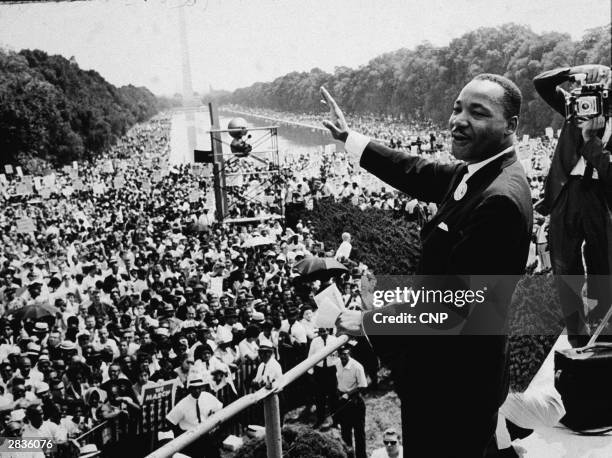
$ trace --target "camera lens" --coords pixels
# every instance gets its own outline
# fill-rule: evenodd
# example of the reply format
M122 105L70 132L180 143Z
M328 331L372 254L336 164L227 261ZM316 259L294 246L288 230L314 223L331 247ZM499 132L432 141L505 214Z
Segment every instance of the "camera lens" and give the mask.
M581 109L583 110L587 110L590 109L590 103L586 102L583 102L581 105Z

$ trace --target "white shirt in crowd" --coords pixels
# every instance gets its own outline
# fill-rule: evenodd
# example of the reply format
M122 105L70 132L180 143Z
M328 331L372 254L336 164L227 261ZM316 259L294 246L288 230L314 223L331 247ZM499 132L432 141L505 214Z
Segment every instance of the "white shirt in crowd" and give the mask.
M337 342L338 338L332 335L328 335L325 339L325 343L323 338L319 336L315 337L312 341L310 345L308 356L309 357L315 354L324 348L330 348ZM330 356L328 356L317 363L316 366L321 367L325 367L326 364L328 368L329 367L334 367L338 360L338 359L333 352ZM313 373L312 368L308 373Z
M335 257L337 259L346 258L344 259L349 259L352 248L352 247L351 243L347 241L343 241L340 245L336 252Z
M301 344L306 344L308 339L307 331L303 324L298 321L294 322L291 326L287 320L283 320L281 326L280 331L288 333L291 337L291 340L297 342Z
M371 456L371 458L389 458L389 456L385 447L381 447L381 448L374 450ZM402 457L404 456L403 451L403 447L399 445L398 450L398 457Z
M272 356L269 361L265 363L264 362L260 363L257 370L256 375L253 381L256 383L271 383L279 379L282 375L282 369L280 365L277 360Z
M258 351L259 347L256 341L250 342L245 338L238 344L240 358L254 361L254 360L258 359L259 355Z
M367 380L363 366L357 361L350 357L345 367L339 359L336 362L336 374L338 382L338 390L343 393L349 392L356 388L367 388Z
M186 431L193 429L200 423L197 416L196 399L190 394L176 404L176 406L168 413L166 417L172 424L177 425L183 430ZM212 394L203 391L197 400L200 411L200 419L202 422L208 417L222 408L223 404Z

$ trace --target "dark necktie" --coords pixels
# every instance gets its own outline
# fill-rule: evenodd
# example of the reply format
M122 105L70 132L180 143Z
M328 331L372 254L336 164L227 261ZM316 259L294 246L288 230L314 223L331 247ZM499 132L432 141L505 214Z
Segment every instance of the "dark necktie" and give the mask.
M201 414L199 404L199 399L196 399L196 412L198 423L201 423Z
M593 178L594 166L590 163L585 160L585 168L583 178L583 182L587 185L591 182Z
M323 367L328 367L327 361L327 357L326 356L323 360ZM326 337L323 337L324 349L326 345Z

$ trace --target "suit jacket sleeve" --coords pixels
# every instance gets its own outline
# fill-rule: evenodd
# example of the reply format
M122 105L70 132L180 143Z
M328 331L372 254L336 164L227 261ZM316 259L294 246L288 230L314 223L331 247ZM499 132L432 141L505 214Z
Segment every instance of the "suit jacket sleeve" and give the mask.
M448 329L455 327L470 313L469 319L457 331L468 327L471 332L493 334L499 332L505 323L506 308L510 305L496 300L514 289L516 276L524 271L528 247L522 246L523 235L528 229L527 215L523 215L518 206L507 196L495 195L486 199L476 208L468 226L463 230L459 240L448 255L447 277L435 277L441 282L448 282L439 286L435 284L429 286L446 290L450 285L463 288L464 282L452 279L452 275L491 275L490 280L496 284L487 285L487 293L485 303L473 305L472 311L465 308L456 310L444 327ZM378 325L373 322L373 312L381 312L386 315L396 315L400 312L409 312L438 311L448 307L444 305L427 303L411 307L405 304L393 304L384 308L366 312L363 317L363 329L378 356L386 362L392 362L402 345L402 336L376 335Z
M612 159L611 151L612 147L609 142L605 150L600 138L594 137L585 143L580 153L597 171L599 179L608 187L612 187Z
M534 85L536 90L543 100L555 110L562 115L565 116L565 97L566 91L557 86L568 81L570 68L566 67L544 72L534 78Z
M422 201L440 203L448 189L452 179L459 165L442 164L384 146L375 142L369 142L361 156L360 165L365 169L398 190L403 192Z

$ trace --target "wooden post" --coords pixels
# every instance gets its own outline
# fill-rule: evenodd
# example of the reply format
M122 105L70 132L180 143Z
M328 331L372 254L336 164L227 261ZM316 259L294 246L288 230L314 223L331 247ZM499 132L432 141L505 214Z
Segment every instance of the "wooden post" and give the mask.
M266 433L267 458L282 458L282 444L280 418L280 410L278 394L275 393L267 397L264 401L264 413Z
M213 180L217 214L217 218L219 222L223 221L227 215L227 197L226 192L225 167L222 147L221 132L211 132L211 147L213 155ZM213 103L209 103L209 110L211 126L211 130L215 131L220 129L220 124L217 109Z

